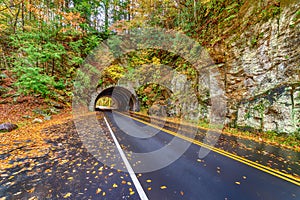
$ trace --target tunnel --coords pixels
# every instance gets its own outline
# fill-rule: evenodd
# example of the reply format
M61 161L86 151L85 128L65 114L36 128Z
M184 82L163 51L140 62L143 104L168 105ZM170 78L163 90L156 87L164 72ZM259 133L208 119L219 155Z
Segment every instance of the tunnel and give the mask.
M95 100L94 104L94 108L95 110L99 110L96 105L98 100L103 97L110 97L114 103L116 107L113 109L116 109L120 111L139 111L139 102L137 96L134 94L129 90L123 87L119 86L114 86L105 89L99 93Z

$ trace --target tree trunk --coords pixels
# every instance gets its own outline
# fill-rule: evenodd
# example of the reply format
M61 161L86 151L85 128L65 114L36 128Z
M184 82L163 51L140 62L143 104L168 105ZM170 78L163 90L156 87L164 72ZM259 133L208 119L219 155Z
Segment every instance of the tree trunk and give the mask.
M32 14L30 10L29 11L29 18L30 22L31 20L32 16L31 18ZM31 1L33 0L29 0L29 2L30 6L32 2Z
M24 27L25 25L24 12L25 12L24 9L24 0L21 2L22 11L21 15L22 19L22 27L23 33L25 31Z
M104 5L105 3L104 7L105 17L105 31L109 30L108 29L109 23L109 12L108 14L109 8L108 9L109 5L109 1L107 0L105 0Z
M55 58L53 58L52 61L52 69L51 76L54 76L55 62Z
M193 4L194 8L194 19L196 25L197 22L197 7L196 0L194 0L194 6Z
M5 52L2 52L4 64L6 69L9 69L9 66L7 62L6 57L4 53Z
M13 32L16 33L17 24L18 20L18 18L21 8L21 6L19 5L17 13L15 17L15 20L13 28Z

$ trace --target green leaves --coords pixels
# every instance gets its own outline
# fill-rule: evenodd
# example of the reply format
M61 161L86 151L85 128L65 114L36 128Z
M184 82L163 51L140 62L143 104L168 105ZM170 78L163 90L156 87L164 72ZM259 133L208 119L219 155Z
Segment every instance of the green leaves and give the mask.
M26 95L31 94L39 94L43 96L44 97L51 95L51 92L50 87L54 85L54 79L51 77L47 75L43 74L41 74L41 69L36 67L26 67L26 68L19 66L14 69L14 70L19 76L18 80L14 85L18 87L19 91L20 92Z

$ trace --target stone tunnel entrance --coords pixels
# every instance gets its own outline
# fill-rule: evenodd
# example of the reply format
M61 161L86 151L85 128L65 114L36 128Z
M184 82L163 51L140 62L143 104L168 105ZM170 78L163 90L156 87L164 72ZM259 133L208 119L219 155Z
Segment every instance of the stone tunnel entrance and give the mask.
M97 101L102 98L104 97L108 97L112 99L114 107L114 109L116 109L122 111L139 111L140 108L138 99L136 95L134 94L129 90L124 87L118 86L112 86L101 91L97 96L94 102L94 110L99 110L99 108L97 106Z

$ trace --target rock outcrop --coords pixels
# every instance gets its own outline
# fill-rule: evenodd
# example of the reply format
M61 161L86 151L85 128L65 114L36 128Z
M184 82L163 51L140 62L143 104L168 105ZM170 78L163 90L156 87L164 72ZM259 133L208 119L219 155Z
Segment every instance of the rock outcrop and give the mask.
M19 127L17 125L10 123L2 123L4 124L0 124L0 132L11 132L11 131L16 129Z
M221 76L219 78L220 82L225 82L225 86L227 101L227 106L226 125L268 131L291 133L299 132L300 128L300 41L300 3L295 3L288 6L281 6L281 10L280 14L267 20L256 23L244 31L237 32L226 39L222 47L224 50L215 51L215 57L220 56L220 52L224 53L222 60ZM243 20L247 21L250 14L255 7L254 5L245 15Z

